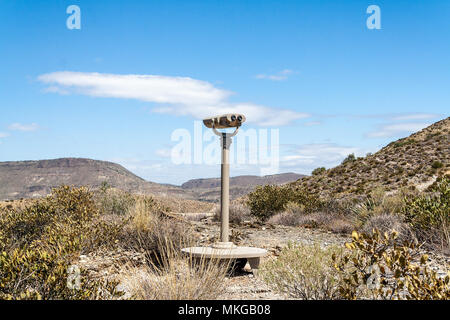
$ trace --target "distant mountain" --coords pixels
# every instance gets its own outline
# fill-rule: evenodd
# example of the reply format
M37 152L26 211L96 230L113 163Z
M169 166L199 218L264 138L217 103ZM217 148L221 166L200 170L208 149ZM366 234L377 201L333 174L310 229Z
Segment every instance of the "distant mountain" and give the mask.
M257 176L247 175L232 177L230 179L230 198L233 199L240 197L252 191L256 186L261 185L274 184L279 185L289 183L305 177L305 175L294 173L285 173L281 174L262 176ZM182 189L191 191L195 193L197 199L207 201L219 201L220 197L221 178L208 178L206 179L196 179L190 180L180 186Z
M14 200L22 198L36 198L44 196L50 193L52 188L63 185L88 186L94 189L99 187L106 183L112 187L134 193L152 194L157 196L174 197L186 199L197 199L216 202L220 197L220 179L197 179L186 182L181 187L167 184L160 184L144 180L118 164L110 162L80 158L60 158L62 159L31 161L0 162L0 200ZM297 180L304 176L293 173L282 174L262 177L254 176L238 176L230 179L230 191L232 199L252 191L256 185L273 184L281 184Z
M378 186L382 187L387 191L395 191L401 188L415 188L422 190L434 182L439 175L450 174L450 117L435 123L428 127L405 138L392 142L376 153L359 158L350 157L340 165L305 178L291 184L295 188L302 188L316 194L338 198L351 195L366 194Z
M163 185L147 181L135 175L120 165L110 162L79 158L61 158L63 159L32 161L6 162L0 162L0 200L11 200L23 198L34 198L43 196L49 194L52 188L62 185L86 186L97 188L106 183L111 186L127 191L139 193L149 193L163 195L178 195L185 196L189 194L177 186Z

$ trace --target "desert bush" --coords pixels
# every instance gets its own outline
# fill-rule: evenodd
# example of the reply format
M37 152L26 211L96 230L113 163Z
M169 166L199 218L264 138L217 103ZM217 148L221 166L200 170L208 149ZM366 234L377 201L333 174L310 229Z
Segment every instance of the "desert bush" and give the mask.
M252 192L248 196L247 204L250 209L250 214L262 221L265 221L275 214L283 211L288 203L292 202L299 205L306 214L312 212L322 209L323 203L318 197L303 189L298 188L294 189L289 186L281 186L267 185L265 186L259 186Z
M260 271L261 278L273 289L292 298L310 300L335 299L339 297L339 291L340 281L337 270L332 267L332 254L341 255L342 249L335 247L322 248L317 244L312 246L310 245L289 243L287 247L283 249L278 258L267 262L262 265Z
M229 207L229 220L231 223L240 224L245 221L247 220L251 220L252 217L250 213L250 209L245 205L240 203L231 203ZM221 211L220 206L216 208L214 218L215 221L220 221L220 220Z
M401 211L404 204L403 197L402 195L395 195L387 196L384 189L381 187L376 187L370 194L365 197L363 201L356 204L351 210L353 216L355 220L355 225L359 227L363 227L368 221L374 217L382 215L395 214L399 214Z
M439 161L434 161L431 166L433 167L431 168L437 169L441 168L445 165L441 162Z
M80 268L80 281L77 287L68 287L70 260L74 258L73 252L77 249L76 243L64 246L61 250L46 251L41 249L17 248L7 252L3 251L0 255L0 299L14 300L47 299L106 299L119 298L123 293L117 290L118 282L112 281L105 281L90 279L86 271Z
M325 227L329 225L333 219L333 216L327 213L323 212L315 212L313 213L299 216L298 223L301 226L309 228L316 228Z
M292 201L288 201L284 207L284 211L276 214L267 221L272 224L278 225L291 226L297 226L300 224L299 221L304 213L304 209L302 205Z
M343 281L339 288L339 292L342 297L348 299L368 298L377 299L412 299L416 300L441 299L445 300L450 298L450 278L448 273L446 277L439 277L435 271L427 267L428 255L421 255L419 263L414 262L420 255L414 244L406 241L399 242L395 231L383 235L377 230L373 230L372 234L359 233L355 231L352 234L352 242L345 245L351 251L340 256L333 255L334 266L341 274Z
M254 191L248 194L247 204L250 209L250 213L258 219L264 221L266 220L276 213L281 212L284 208L285 204L292 199L292 195L293 193L292 189L284 186L266 185L264 186L257 186Z
M342 165L343 164L357 160L356 159L356 158L354 154L354 153L350 154L342 161Z
M183 256L175 244L171 240L167 240L159 244L162 251L161 257L157 264L148 265L140 268L131 267L123 278L124 285L131 293L133 298L145 300L206 300L217 299L223 291L225 277L227 273L228 265L222 263L217 259L194 259L191 255Z
M301 207L303 212L307 214L310 213L322 210L324 206L324 202L317 196L300 188L298 188L293 190L290 201L293 202L297 203Z
M286 203L286 204L284 207L284 212L295 215L303 214L304 212L304 206L296 202L290 201Z
M105 214L122 215L126 214L129 209L135 204L136 200L134 196L127 192L117 189L110 188L104 185L96 194L96 202L98 205L101 214Z
M409 223L415 231L420 240L425 240L432 243L440 243L442 247L450 247L450 180L449 175L438 179L434 185L430 189L431 193L404 199L405 205L402 211L405 217L407 223Z
M376 229L383 233L386 232L397 231L399 240L417 241L415 235L413 231L409 225L403 221L403 216L396 214L381 214L372 216L366 221L361 230L363 233L370 234L372 230Z
M7 250L22 247L40 238L50 224L53 220L52 213L50 210L49 204L44 202L39 202L32 206L18 211L9 209L2 212L0 216L0 250Z
M355 228L355 226L347 219L339 216L335 218L325 227L329 230L335 233L347 234L351 234L351 233Z
M300 225L300 221L301 217L298 215L294 214L290 212L282 212L277 214L276 214L269 219L268 223L276 225L292 226L295 227Z
M82 278L79 289L70 289L67 285L67 270L70 265L75 262L81 252L92 246L106 245L110 241L114 243L116 229L98 221L98 211L93 200L93 195L87 188L75 188L64 186L53 190L51 195L34 203L30 206L23 209L9 210L0 214L0 298L9 299L94 299L102 297L101 292L108 292L110 297L117 295L116 288L117 283L104 283L87 278L86 271L80 270ZM113 238L106 237L107 234Z
M317 175L319 175L326 171L326 168L324 167L319 167L315 169L314 169L311 174L314 176Z
M144 197L138 199L135 204L128 212L126 218L126 222L120 235L119 245L125 249L129 249L139 252L143 252L148 263L151 264L161 258L161 254L165 249L161 247L161 243L165 243L169 238L174 246L179 249L185 245L192 242L192 230L185 225L182 221L178 221L171 218L165 214L164 209L151 198Z

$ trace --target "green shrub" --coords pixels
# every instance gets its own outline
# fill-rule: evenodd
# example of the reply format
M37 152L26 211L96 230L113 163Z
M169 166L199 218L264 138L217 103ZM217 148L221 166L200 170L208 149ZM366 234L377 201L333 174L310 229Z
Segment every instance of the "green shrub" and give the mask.
M321 167L317 168L312 171L312 175L314 176L315 175L319 175L326 171L326 168L324 167Z
M17 248L8 252L4 251L0 253L0 299L6 300L33 299L102 299L108 299L114 297L119 297L123 294L117 290L117 282L102 281L90 279L85 270L80 269L79 287L68 287L70 281L68 272L71 265L70 262L74 257L74 253L78 248L78 243L69 243L59 250L56 247L51 250Z
M250 214L262 221L266 220L276 213L282 211L287 203L291 200L293 196L293 192L291 188L284 186L266 185L264 186L257 186L255 190L248 194L247 204L250 209Z
M414 262L415 258L420 255L418 249L410 242L398 243L396 231L382 235L378 230L373 230L373 234L361 234L355 231L352 234L352 242L345 245L351 251L341 256L333 255L334 266L341 274L343 280L339 290L340 295L346 299L370 298L375 299L407 299L422 300L437 299L448 300L450 296L450 278L448 273L446 277L439 277L437 273L427 266L428 255L421 255L420 264Z
M410 198L405 196L405 205L403 209L403 213L407 221L414 229L417 233L420 240L425 240L429 242L440 242L445 246L450 246L450 180L449 175L438 179L431 189L431 193Z
M85 188L73 188L64 186L53 190L51 195L38 201L23 209L3 211L0 215L0 299L95 299L104 297L103 292L111 297L120 295L116 290L117 283L105 283L89 279L85 271L80 270L81 274L80 289L70 289L67 285L68 270L69 266L76 262L81 252L102 246L114 244L121 229L119 225L104 222L99 219L99 213L94 201L92 192Z
M250 209L250 214L262 221L265 221L276 213L283 211L288 203L296 203L301 209L302 213L310 213L319 210L323 207L323 202L316 196L302 189L294 189L289 186L283 186L268 185L264 186L259 186L252 192L248 196L247 204Z
M445 165L442 162L438 161L434 161L431 166L432 166L433 169L438 169L443 167Z
M352 162L356 160L356 158L354 154L355 153L352 153L348 155L342 162L342 164L349 163L347 162Z
M313 245L297 244L290 243L282 251L277 259L269 261L262 265L260 272L261 278L271 287L276 291L291 297L309 300L335 299L340 297L338 289L341 284L339 279L337 270L332 267L332 255L341 255L342 249L335 247L330 247L323 249L317 244Z
M99 209L102 214L125 215L130 208L132 208L136 201L135 197L129 193L121 190L106 187L102 187L96 195L96 202L98 205Z

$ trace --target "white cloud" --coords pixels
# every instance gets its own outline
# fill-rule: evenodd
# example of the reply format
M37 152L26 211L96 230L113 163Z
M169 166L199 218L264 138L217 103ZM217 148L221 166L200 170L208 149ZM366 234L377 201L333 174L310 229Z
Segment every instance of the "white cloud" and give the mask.
M8 128L9 130L20 131L35 131L39 129L39 128L38 124L34 123L29 124L13 123Z
M163 163L160 163L148 160L142 160L135 158L113 158L107 160L109 161L120 164L121 165L127 169L139 175L139 172L146 171L154 172L155 171L161 171L163 168Z
M347 156L352 153L359 155L363 155L365 151L357 147L343 146L333 143L311 143L313 144L295 145L287 145L289 148L288 155L281 157L280 166L281 171L293 171L301 173L307 173L318 167L325 167L329 168L338 165Z
M340 160L346 157L348 154L357 152L360 150L355 147L341 146L337 144L333 143L315 143L311 144L307 144L296 146L293 149L298 160L299 159L315 159L313 160L323 159L324 161L333 162Z
M265 126L278 126L285 125L297 119L308 117L309 115L285 109L280 109L249 103L232 103L227 100L233 93L217 88L208 82L198 80L187 77L174 77L154 75L126 75L91 73L71 72L66 71L44 74L38 77L40 81L50 85L47 91L65 94L69 93L82 94L97 97L107 97L139 100L159 104L153 111L163 113L185 116L191 116L198 119L214 116L218 114L230 112L237 112L245 114L249 123L254 123Z
M323 123L320 121L310 121L306 122L302 125L307 126L315 126L320 125Z
M370 138L379 138L394 137L400 134L406 134L416 132L421 130L430 125L430 123L420 122L410 122L408 123L403 123L389 124L383 125L376 131L371 132L366 135Z
M270 75L266 74L259 74L255 76L255 78L260 79L265 79L275 81L280 81L287 80L289 75L293 74L295 72L289 69L285 69L275 74Z
M159 149L154 153L159 156L165 158L170 158L171 156L172 150L170 149Z
M9 136L9 134L7 133L0 132L0 145L2 143L1 139L5 138Z
M439 114L423 113L405 113L407 114L393 115L391 119L395 121L399 121L416 120L421 120L432 119L440 117L440 115Z

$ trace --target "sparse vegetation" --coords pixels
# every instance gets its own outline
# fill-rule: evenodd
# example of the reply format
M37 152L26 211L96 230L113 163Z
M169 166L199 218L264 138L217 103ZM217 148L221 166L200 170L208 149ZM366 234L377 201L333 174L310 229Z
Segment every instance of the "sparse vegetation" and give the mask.
M326 168L324 167L320 167L315 169L314 169L311 174L314 175L319 175L325 172L326 170Z
M405 198L405 205L402 210L406 220L416 232L420 240L440 244L442 248L450 248L450 177L446 176L439 179L430 189L431 194L421 195L415 197Z
M449 138L450 118L446 118L408 137L391 143L377 152L362 158L357 158L353 155L349 155L337 167L329 169L319 175L315 174L290 184L294 187L298 187L318 195L322 198L357 198L361 195L368 194L375 188L383 185L386 192L395 191L403 187L408 188L413 188L433 180L437 176L445 175L450 165L450 143ZM324 177L329 178L325 182Z
M253 218L250 213L250 209L248 207L241 203L231 203L229 207L229 221L230 223L239 224L243 223L245 221L251 221ZM214 217L216 221L220 221L220 206L218 206L215 211L215 215Z
M86 188L76 188L64 186L53 190L50 196L34 202L23 209L9 209L0 213L0 299L103 299L117 298L122 295L117 289L118 282L114 280L99 280L91 278L88 272L80 267L80 287L76 289L67 287L70 266L77 265L80 255L103 249L110 250L121 248L142 252L144 247L145 258L149 265L160 260L166 249L161 244L161 239L170 239L172 247L179 249L182 243L189 243L190 232L178 222L169 220L164 214L164 208L159 205L150 197L136 197L134 205L128 208L126 213L119 216L109 215L102 215L93 193Z
M289 297L298 299L313 300L334 299L339 298L339 291L340 281L337 270L332 267L332 254L339 255L343 252L338 247L321 248L319 244L312 245L296 244L290 243L280 254L276 260L272 260L263 265L260 272L263 279L273 288Z
M206 300L217 299L224 289L224 280L229 266L217 259L196 259L191 256L182 256L177 244L172 243L171 239L166 238L160 240L165 242L158 245L164 250L158 263L139 267L133 267L129 268L122 279L125 286L127 287L133 298L143 300Z
M382 234L375 229L369 234L353 232L351 242L345 244L345 248L332 247L322 248L318 245L290 244L284 248L277 259L270 260L263 265L261 271L262 278L275 290L292 298L301 299L380 299L387 300L398 299L403 300L407 299L424 300L436 299L445 300L450 299L450 272L442 277L428 266L428 254L422 254L413 243L406 241L399 241L395 231Z
M445 166L444 165L442 162L438 161L434 161L431 166L432 166L433 169L439 169Z
M342 161L342 165L343 164L357 160L356 159L356 158L354 154L354 153L350 154Z
M266 220L276 213L281 212L286 204L292 199L292 189L287 187L281 186L267 185L265 186L259 186L252 192L248 196L247 204L250 209L250 213L257 218L262 221Z
M337 167L327 170L322 167L314 170L312 176L287 185L269 185L258 187L245 198L230 205L231 240L238 244L248 235L243 222L251 219L251 228L262 230L276 229L275 225L285 225L281 230L317 233L319 232L295 227L318 228L337 233L352 234L352 240L345 248L297 243L290 243L275 260L274 256L262 265L261 276L273 290L295 299L449 299L449 279L428 266L427 250L448 254L450 246L450 190L448 129L448 118L410 137L391 143L380 151L362 158L350 155ZM97 190L64 186L53 190L52 194L42 199L0 203L0 299L115 299L124 297L118 288L125 289L129 299L215 299L220 296L228 268L216 261L200 261L180 254L181 247L211 242L215 238L204 234L198 222L188 223L170 212L200 212L206 220L215 205L195 201L132 194L111 187L105 183ZM81 257L107 255L112 252L131 253L132 260L120 255L120 274L104 276L93 275L91 270L80 265ZM73 269L79 265L80 277L76 287L68 286ZM217 209L215 221L221 216ZM265 221L271 224L260 227Z
M98 223L98 211L95 206L92 194L85 188L76 188L62 187L53 191L52 195L20 211L9 210L0 214L0 299L94 299L115 297L121 294L116 290L117 282L103 282L88 278L85 270L79 270L82 277L78 290L67 287L68 270L82 251L114 242L117 230L116 225ZM96 225L95 232L91 232L94 224Z
M333 255L334 266L341 274L343 282L339 289L340 295L346 299L358 299L362 298L379 299L405 299L426 300L435 299L446 300L450 298L450 273L441 278L434 270L427 267L428 255L421 255L414 244L406 241L399 243L395 231L383 235L377 230L373 230L373 234L361 234L355 231L352 235L352 242L345 245L351 251L341 256Z
M265 221L275 214L284 211L287 206L294 204L298 207L296 210L306 213L314 212L320 209L323 205L319 198L304 190L298 189L293 189L288 186L278 186L268 185L263 187L257 187L252 193L248 194L247 204L250 209L250 213L261 221Z

